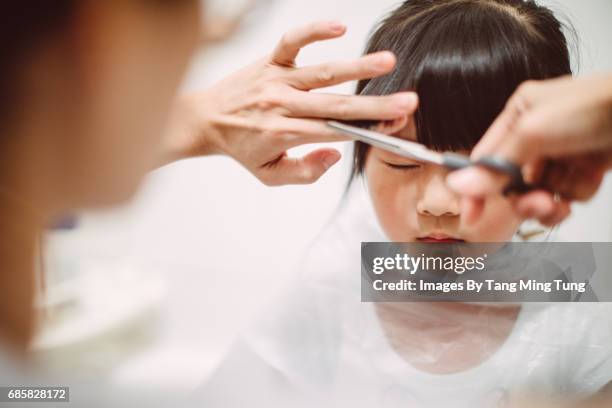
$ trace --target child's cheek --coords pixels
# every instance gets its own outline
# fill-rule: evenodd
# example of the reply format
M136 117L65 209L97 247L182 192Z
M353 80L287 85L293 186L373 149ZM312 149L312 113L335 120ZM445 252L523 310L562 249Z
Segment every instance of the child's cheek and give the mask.
M396 179L402 175L399 172L376 166L371 166L366 173L369 194L379 222L384 231L389 239L395 241L412 241L416 235L413 220L415 213L415 207L414 186L401 180Z

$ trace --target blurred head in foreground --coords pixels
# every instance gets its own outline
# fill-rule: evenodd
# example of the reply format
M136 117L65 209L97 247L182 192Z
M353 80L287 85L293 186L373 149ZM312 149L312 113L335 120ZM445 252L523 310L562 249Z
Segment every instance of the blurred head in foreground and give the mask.
M33 269L37 232L52 217L72 209L112 204L129 197L153 162L175 93L192 52L200 39L199 0L30 0L5 0L0 5L0 228L0 337L23 345L32 333L32 306L35 288Z

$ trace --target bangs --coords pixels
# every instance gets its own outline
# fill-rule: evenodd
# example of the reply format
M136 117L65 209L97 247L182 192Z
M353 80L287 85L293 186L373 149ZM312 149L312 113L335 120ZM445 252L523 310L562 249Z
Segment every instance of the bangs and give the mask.
M561 41L551 41L547 34L537 31L513 9L494 2L460 0L440 3L426 10L402 6L382 23L371 39L367 51L391 50L397 57L397 67L391 74L359 83L358 93L366 95L382 95L402 91L415 91L419 96L419 107L414 115L418 142L438 151L471 150L495 119L518 86L526 80L551 78L571 73L567 44L561 33ZM559 37L560 25L553 15L545 9L555 24Z

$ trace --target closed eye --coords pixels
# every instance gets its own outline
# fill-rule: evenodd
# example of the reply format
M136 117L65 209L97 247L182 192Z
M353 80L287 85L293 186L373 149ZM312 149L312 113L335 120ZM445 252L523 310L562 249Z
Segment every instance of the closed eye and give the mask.
M397 164L386 162L384 162L387 166L394 169L407 171L408 170L413 170L417 169L422 166L418 164Z

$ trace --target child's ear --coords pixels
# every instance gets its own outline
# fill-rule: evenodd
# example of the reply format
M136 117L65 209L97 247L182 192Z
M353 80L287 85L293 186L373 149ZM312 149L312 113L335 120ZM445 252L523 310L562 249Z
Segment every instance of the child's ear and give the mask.
M389 135L392 135L397 133L406 127L409 123L409 115L405 115L395 119L384 121L379 122L373 129L374 131L382 133Z

